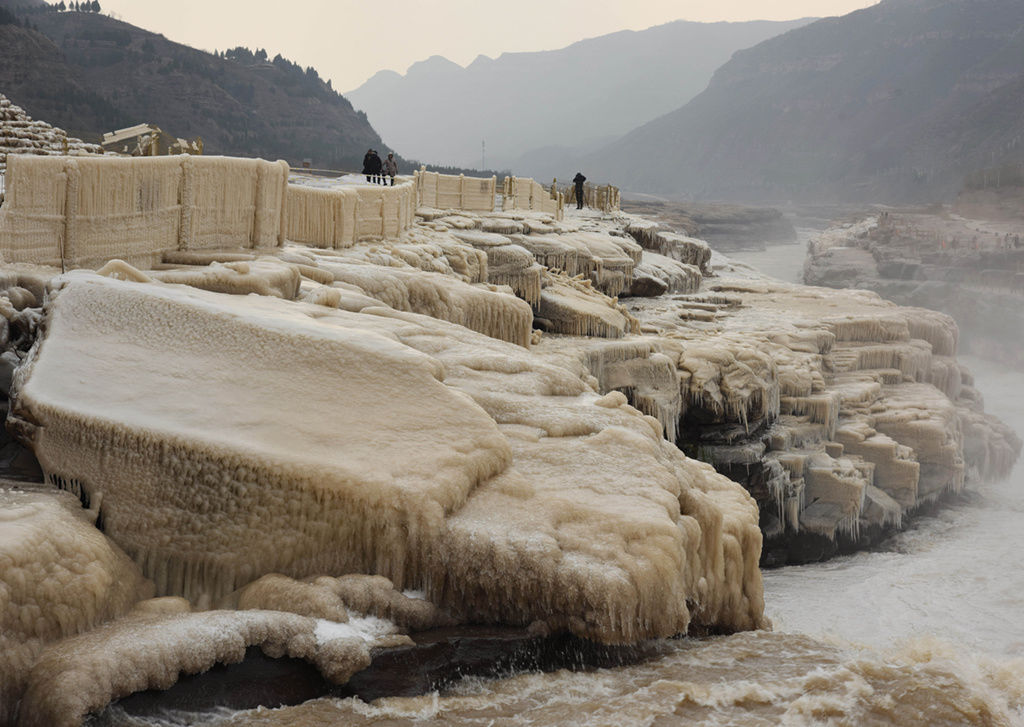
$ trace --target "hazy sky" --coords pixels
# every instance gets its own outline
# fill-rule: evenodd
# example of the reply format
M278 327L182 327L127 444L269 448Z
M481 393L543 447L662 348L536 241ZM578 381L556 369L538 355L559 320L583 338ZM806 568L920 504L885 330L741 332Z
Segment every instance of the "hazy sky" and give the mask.
M231 0L100 0L104 12L186 44L210 51L239 46L265 48L271 57L279 53L304 67L313 66L341 92L353 90L378 70L391 69L404 73L411 63L438 54L465 66L480 54L495 57L503 52L557 49L582 39L625 29L641 29L678 19L708 22L760 19L783 20L814 16L840 15L875 4L877 0L777 0L768 4L760 0L517 0L513 2L486 0Z

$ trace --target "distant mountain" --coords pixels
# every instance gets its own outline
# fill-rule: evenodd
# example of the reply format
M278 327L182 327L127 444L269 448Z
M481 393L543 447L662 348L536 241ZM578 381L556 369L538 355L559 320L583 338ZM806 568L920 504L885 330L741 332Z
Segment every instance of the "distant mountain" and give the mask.
M622 183L627 189L702 199L728 199L748 201L926 201L955 196L967 172L1005 160L1024 158L1024 3L1019 0L890 0L840 18L824 19L741 52L716 72L707 90L681 108L643 126L588 158L584 168Z
M465 68L437 55L412 65L404 76L383 70L347 96L357 108L365 110L376 129L405 155L436 162L477 165L481 162L481 142L485 140L487 165L551 177L550 160L574 156L614 139L638 125L680 106L704 88L714 71L735 52L811 21L802 20L786 22L698 23L678 21L640 31L625 31L586 40L555 51L504 54L496 59L481 56Z
M364 115L358 112L311 69L304 69L280 57L270 60L240 48L226 58L169 41L165 37L97 13L48 11L7 1L6 5L18 22L0 24L0 91L35 117L43 119L89 141L97 141L103 132L147 121L178 137L203 137L206 153L283 158L295 164L309 157L316 167L359 169L367 148L387 149Z

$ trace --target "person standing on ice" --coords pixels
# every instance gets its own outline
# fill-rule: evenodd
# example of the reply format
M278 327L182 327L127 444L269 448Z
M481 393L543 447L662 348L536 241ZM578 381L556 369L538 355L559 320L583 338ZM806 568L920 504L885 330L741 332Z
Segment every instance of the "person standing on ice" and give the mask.
M370 184L373 171L372 171L374 152L370 148L364 156L362 173L366 176L366 181Z
M376 151L377 150L372 150L371 166L374 179L372 180L377 184L384 184L384 177L382 172L383 168L383 162Z
M584 197L584 184L587 178L580 172L578 172L572 180L575 185L575 193L577 204L577 209L582 209L584 205L583 201Z
M387 158L384 162L384 166L386 173L390 178L390 185L394 187L395 177L398 172L397 162L394 160L393 152L389 152Z

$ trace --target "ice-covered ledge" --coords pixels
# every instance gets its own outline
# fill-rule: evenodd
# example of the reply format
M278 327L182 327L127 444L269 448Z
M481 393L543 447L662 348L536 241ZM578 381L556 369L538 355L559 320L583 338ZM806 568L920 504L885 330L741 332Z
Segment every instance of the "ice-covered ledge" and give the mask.
M955 361L957 329L944 315L894 306L869 293L786 285L712 257L707 245L625 215L570 214L562 221L544 213L425 210L401 238L323 250L289 243L276 250L177 251L149 272L111 261L100 274L8 267L1 279L0 310L10 347L34 350L17 374L13 425L38 456L51 480L81 495L112 547L125 549L162 594L188 597L145 608L237 608L244 588L273 570L284 574L257 605L325 618L394 602L405 588L450 623L508 624L620 643L692 630L734 630L763 626L758 562L764 530L772 557L782 561L865 541L899 526L906 514L961 488L971 475L997 478L1016 459L1020 441L983 410L966 371ZM348 572L388 576L399 590L360 608L328 582ZM85 639L68 651L72 671L105 650L101 639ZM34 660L52 638L28 630L11 631ZM42 548L17 554L22 563L50 557ZM320 660L317 649L298 641L297 651ZM341 650L338 669L356 652Z

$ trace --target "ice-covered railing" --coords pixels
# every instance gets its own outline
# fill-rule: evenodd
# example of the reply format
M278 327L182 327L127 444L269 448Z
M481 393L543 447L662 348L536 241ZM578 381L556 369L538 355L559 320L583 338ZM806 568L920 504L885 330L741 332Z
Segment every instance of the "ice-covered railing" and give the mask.
M324 248L341 248L350 246L360 239L377 238L396 238L413 224L417 202L417 184L407 181L396 186L358 185L331 189L288 185L285 219L286 238L292 241Z
M287 187L288 163L236 158L183 156L151 158L83 157L42 157L14 155L8 158L6 201L0 213L0 253L6 262L21 262L69 267L96 267L116 257L140 266L149 267L167 251L224 248L255 248L279 246L283 240L282 215Z
M247 249L277 247L286 239L321 247L346 247L361 239L396 238L414 223L417 190L411 181L391 187L353 185L342 189L317 189L288 184L289 164L256 159L187 156L141 158L11 156L6 182L6 201L0 212L0 254L5 262L21 262L74 268L97 267L116 257L147 269L170 251L234 248Z
M531 178L524 178L508 176L504 180L503 191L504 197L503 210L533 210L549 213L561 219L564 212L564 197L557 190L553 184L551 188L546 188Z
M419 206L441 209L454 209L489 212L494 211L497 186L497 177L483 178L449 175L426 171L425 168L414 173Z
M602 185L584 184L584 204L588 207L608 212L615 211L620 209L621 194L619 188L609 184ZM564 188L562 192L566 204L576 203L575 186L571 184Z

